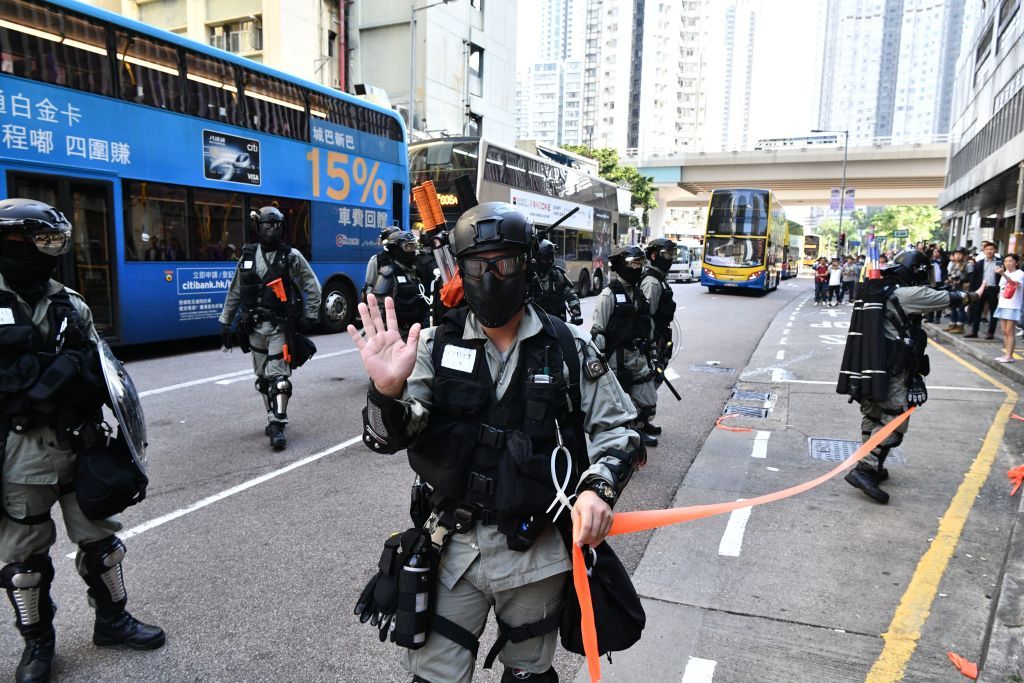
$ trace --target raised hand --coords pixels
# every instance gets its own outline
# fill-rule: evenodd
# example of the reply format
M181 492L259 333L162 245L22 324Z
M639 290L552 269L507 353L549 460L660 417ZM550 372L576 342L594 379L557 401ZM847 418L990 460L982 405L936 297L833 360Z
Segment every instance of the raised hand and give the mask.
M375 296L369 293L366 304L360 303L358 308L363 324L362 334L352 325L348 326L347 331L358 349L366 370L378 391L385 396L398 399L401 395L406 381L415 365L421 325L417 323L410 328L407 341L403 341L399 332L393 298L385 298L385 315L383 319Z

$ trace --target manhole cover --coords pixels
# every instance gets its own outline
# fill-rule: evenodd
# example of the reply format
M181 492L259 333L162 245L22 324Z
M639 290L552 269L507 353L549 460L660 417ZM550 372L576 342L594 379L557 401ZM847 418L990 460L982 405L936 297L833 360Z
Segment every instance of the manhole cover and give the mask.
M735 414L746 417L759 418L766 418L768 414L768 410L764 408L760 407L740 405L728 405L724 410L723 415Z
M692 364L689 368L689 371L705 373L733 373L735 369L724 367Z
M747 400L764 402L769 401L772 397L771 393L763 392L748 391L735 389L732 394L731 398L738 400Z
M812 438L808 439L810 457L820 460L834 462L842 462L851 456L862 443L858 441L827 438ZM885 464L895 464L903 465L907 463L897 448L890 451Z

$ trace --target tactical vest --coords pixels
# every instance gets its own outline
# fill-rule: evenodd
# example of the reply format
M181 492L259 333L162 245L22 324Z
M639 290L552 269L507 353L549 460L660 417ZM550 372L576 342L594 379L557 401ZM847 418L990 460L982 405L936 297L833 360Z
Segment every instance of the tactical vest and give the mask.
M0 290L0 342L0 420L14 420L17 432L48 425L55 427L68 427L84 406L98 407L106 391L105 386L99 387L102 379L86 369L85 374L73 381L72 391L61 397L60 405L51 405L43 412L27 400L25 393L53 362L58 350L59 339L63 339L65 348L78 350L95 351L95 344L87 337L87 329L78 310L73 306L68 291L63 289L49 296L50 304L47 310L47 317L50 334L44 337L33 323L31 311L27 311L12 291ZM92 380L92 386L88 386L81 380L86 377Z
M371 290L383 308L385 297L390 297L394 300L396 314L400 327L407 329L415 323L423 321L427 313L427 304L421 291L420 282L416 275L415 268L402 269L389 263L378 269L377 278Z
M586 448L579 415L572 415L567 380L563 373L563 353L557 337L545 331L520 342L519 358L506 392L497 400L483 339L462 339L468 310L463 307L446 313L435 335L431 359L434 373L428 426L407 449L411 468L434 489L432 505L446 511L462 508L478 511L481 523L498 525L498 530L512 537L524 520L546 518L545 512L556 495L551 472L552 452L556 447L555 419L571 457L556 457L556 471L560 483L571 466L569 488L573 491L586 461ZM579 363L579 358L567 358L568 363Z
M625 283L613 278L607 285L614 297L614 308L604 331L606 355L625 349L636 349L638 340L650 340L653 329L653 322L650 314L649 303L638 285L631 286L633 298L628 295Z
M257 274L257 244L244 244L239 270L242 310L248 312L255 312L282 320L301 317L302 299L291 279L288 257L292 249L283 243L275 250L273 261L266 261L265 252L259 256L265 260L267 267L265 274L261 277ZM273 289L266 285L281 278L288 301L282 302Z
M890 375L910 377L914 375L927 376L930 371L930 363L926 352L927 346L927 335L921 326L923 316L919 314L908 315L894 294L887 300L886 316L896 329L899 337L896 341L886 338L887 350L887 369Z
M539 275L532 288L531 299L546 312L562 320L566 320L566 301L560 287L563 270L553 266L546 275Z
M674 319L676 308L671 287L667 285L665 275L659 271L649 269L644 273L644 277L651 276L658 280L662 289L657 309L652 312L653 321L656 328L665 328L669 327Z

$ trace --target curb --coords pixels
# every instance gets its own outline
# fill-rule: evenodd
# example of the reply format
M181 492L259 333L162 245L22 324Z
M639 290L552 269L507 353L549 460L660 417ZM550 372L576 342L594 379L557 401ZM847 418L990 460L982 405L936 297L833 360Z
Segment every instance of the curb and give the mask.
M1002 350L1001 340L991 341L980 341L976 339L965 339L959 335L955 335L945 332L935 324L925 322L922 326L929 337L949 346L953 347L989 368L1020 385L1024 385L1024 361L1010 364L1000 363L994 360L995 355ZM1024 340L1019 343L1024 352Z

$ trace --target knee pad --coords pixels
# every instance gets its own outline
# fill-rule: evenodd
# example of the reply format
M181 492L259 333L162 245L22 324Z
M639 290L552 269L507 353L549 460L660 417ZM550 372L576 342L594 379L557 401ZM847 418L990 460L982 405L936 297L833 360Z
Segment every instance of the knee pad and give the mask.
M538 683L559 683L558 675L554 667L549 668L546 672L538 674L506 667L502 677L500 683L517 683L521 682Z
M51 559L48 555L33 555L23 562L9 564L0 569L0 584L6 590L16 613L18 630L24 635L29 636L38 635L51 627L55 609L49 595L49 589L54 577L54 571Z
M121 611L126 601L126 590L123 579L122 562L126 552L126 548L122 541L114 535L99 541L80 544L80 552L76 560L77 569L89 588L89 595L95 602L98 610Z
M282 419L286 419L288 401L292 392L292 385L287 377L278 375L274 377L269 381L270 389L271 409L275 418Z
M270 379L262 377L257 377L255 381L255 389L260 393L265 395L269 395L270 391Z

